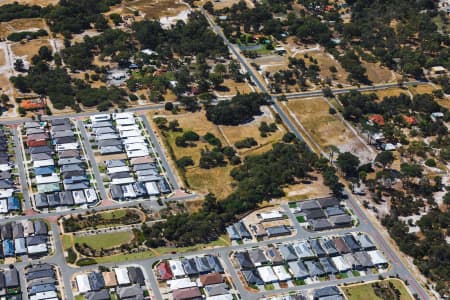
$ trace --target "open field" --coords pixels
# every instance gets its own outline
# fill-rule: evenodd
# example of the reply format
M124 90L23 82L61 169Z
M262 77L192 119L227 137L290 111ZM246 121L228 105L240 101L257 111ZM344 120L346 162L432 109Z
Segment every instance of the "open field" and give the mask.
M392 73L388 68L380 66L378 63L371 63L363 61L362 66L366 68L367 72L366 73L368 78L372 83L377 84L386 83L390 82L395 79L395 78Z
M305 58L305 54L309 57L316 59L320 68L320 76L323 78L334 78L335 75L336 81L343 84L347 84L348 82L347 80L348 74L339 63L339 62L332 57L331 54L325 52L325 50L312 51L304 54L303 53L299 53L294 56L297 58L303 58L308 66L312 63L308 59L310 58ZM329 68L333 66L337 69L337 73L332 73Z
M348 300L386 300L395 299L391 296L389 299L389 294L384 297L378 297L375 293L372 282L367 284L358 284L347 286L341 287ZM378 281L379 284L384 287L384 286L388 287L390 282L393 284L394 288L400 292L400 298L396 299L405 300L411 300L413 299L409 293L406 287L402 281L395 279L389 279L391 280Z
M160 18L166 16L174 16L187 8L181 1L173 0L150 0L152 1L145 0L141 0L133 1L127 0L123 2L125 6L135 10L138 10L145 15L146 18Z
M217 90L215 91L218 96L233 96L237 94L238 92L242 94L244 94L249 93L253 91L248 83L244 82L240 82L238 83L233 80L229 79L225 79L223 84L221 85L224 87L228 88L228 90Z
M164 139L166 146L171 148L176 159L186 156L190 156L195 162L195 166L186 168L185 174L186 180L191 189L197 190L202 193L214 193L220 199L228 195L232 190L231 183L232 179L229 174L232 166L228 165L224 167L219 167L211 169L202 169L198 167L200 156L200 150L206 147L212 149L213 147L204 141L201 140L197 142L195 147L179 147L175 145L175 140L177 136L181 136L184 132L168 132ZM222 145L227 145L226 141L217 126L207 120L204 111L199 112L176 115L166 115L167 121L178 120L181 128L185 131L191 130L202 136L209 132L213 134L222 141Z
M122 245L129 242L134 238L134 234L131 231L121 232L105 233L93 235L85 236L74 236L74 243L85 244L94 249L106 249Z
M22 57L26 57L27 60L31 60L31 59L34 55L38 54L39 48L42 46L46 46L50 48L51 50L51 45L47 39L37 39L22 43L16 43L12 46L12 50L14 54L14 56Z
M422 84L424 85L410 86L409 88L411 92L413 95L420 94L426 94L424 93L431 94L434 90L439 89L434 87L430 84Z
M46 6L51 5L49 4L55 5L60 1L58 0L3 0L2 2L1 0L1 5L10 4L16 2L17 2L20 4L37 5L42 6Z
M0 74L0 90L7 91L8 89L10 84L8 79L4 74Z
M278 129L276 132L272 133L266 137L261 137L260 134L259 127L262 122L266 122L267 124L274 123L275 119L271 111L268 107L262 107L263 115L255 117L255 120L249 123L244 124L237 126L219 126L226 137L227 141L234 145L238 141L242 140L249 137L253 137L257 142L258 146L262 146L273 143L280 140L286 132L282 125L278 125ZM238 152L242 154L249 152L249 149L243 148L245 149L238 149Z
M317 180L313 181L307 181L291 185L283 189L286 195L283 199L292 200L305 200L315 198L319 198L326 197L330 195L331 191L323 182L323 177L319 174L312 173L313 176L317 177Z
M289 109L289 113L294 119L298 125L298 121L302 124L305 129L325 152L329 146L335 146L339 148L341 152L351 152L356 154L360 159L363 162L372 158L367 148L349 128L335 115L329 114L329 106L323 98L310 98L306 99L292 100L287 103L287 108Z
M391 88L389 89L385 89L376 91L364 92L364 94L369 94L374 93L378 96L378 100L381 101L382 101L384 97L398 96L402 93L409 95L408 90L406 87L405 89L399 88Z
M2 48L1 50L0 48L0 66L3 66L6 62L5 53Z
M0 38L6 39L6 37L10 34L14 32L24 31L28 30L29 31L36 31L39 29L46 29L47 27L43 19L41 18L30 18L28 19L16 19L8 22L4 22L0 23Z

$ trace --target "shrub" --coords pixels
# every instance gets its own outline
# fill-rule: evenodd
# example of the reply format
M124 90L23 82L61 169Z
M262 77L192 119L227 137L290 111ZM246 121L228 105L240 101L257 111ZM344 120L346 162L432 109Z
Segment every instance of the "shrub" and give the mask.
M250 137L236 142L235 144L236 148L240 149L245 148L250 148L257 145L257 144L256 140L252 137Z

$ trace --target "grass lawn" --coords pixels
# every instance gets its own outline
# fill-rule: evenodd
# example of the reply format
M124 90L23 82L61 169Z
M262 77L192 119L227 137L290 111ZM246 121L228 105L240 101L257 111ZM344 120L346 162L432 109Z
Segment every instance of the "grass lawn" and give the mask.
M411 86L409 88L410 90L413 95L420 94L431 94L436 88L431 85L427 84L421 84L423 85Z
M383 300L383 298L378 297L375 293L372 283L367 284L359 284L341 287L346 296L348 300ZM413 299L408 292L406 287L402 281L395 279L388 279L390 280L379 281L380 285L387 288L390 281L394 286L394 288L400 292L400 300L413 300Z
M85 297L82 295L77 295L73 298L75 298L75 300L85 300Z
M297 208L297 203L295 202L290 202L288 203L289 207L290 208Z
M352 271L353 276L358 277L360 276L360 272L355 270Z
M275 288L273 284L265 284L264 286L265 290L274 290Z
M336 274L336 278L341 279L348 278L348 274L346 273L339 273L341 274Z
M304 285L306 284L304 280L298 279L293 279L293 281L294 285L298 286L300 285Z
M99 214L102 218L107 220L118 219L123 217L126 215L127 209L119 209L117 210L116 210L104 212L99 213Z
M94 249L102 249L102 248L106 249L121 245L130 242L134 238L134 234L128 231L126 232L122 232L104 233L95 235L83 236L78 236L74 237L74 243L78 243L81 244L85 243L89 246Z
M62 245L64 250L66 250L72 247L72 237L69 235L63 235L62 238Z
M297 221L300 223L306 222L305 221L305 220L304 216L296 216Z

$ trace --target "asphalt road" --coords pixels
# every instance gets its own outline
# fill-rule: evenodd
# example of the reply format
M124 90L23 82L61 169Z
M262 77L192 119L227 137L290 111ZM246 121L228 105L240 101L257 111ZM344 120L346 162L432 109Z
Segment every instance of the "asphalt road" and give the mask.
M94 174L95 179L97 183L97 188L100 194L101 199L103 200L108 199L108 198L104 185L103 180L101 175L92 149L92 145L91 145L89 136L83 123L80 119L76 123L76 124L81 135L82 136L84 145L81 145L85 150L89 160L89 163Z
M32 207L28 188L27 178L24 166L22 147L21 142L19 137L19 133L16 127L12 127L11 130L14 142L14 146L16 158L16 165L18 169L19 174L19 178L21 187L21 191L23 195L24 199L24 203L25 209L29 209Z
M423 288L409 270L402 262L397 255L386 242L384 238L370 221L353 197L350 194L348 204L352 207L360 222L359 230L369 233L373 237L380 248L387 256L392 263L393 271L402 278L407 280L410 284L410 288L413 294L417 294L423 300L430 298ZM248 64L246 60L236 48L233 44L230 43L223 33L221 29L210 17L203 9L201 9L214 31L222 38L225 44L247 71L253 81L264 93L269 93L268 92L263 83L260 81L255 72ZM273 103L275 109L287 126L295 135L303 140L300 133L285 114L283 110L279 106L278 101L274 100ZM373 86L358 88L359 91L368 91L378 89L383 89L388 87L399 86L396 84L386 84L378 86ZM322 91L316 91L314 92L307 92L303 93L289 94L289 97L308 97L316 95L323 95ZM343 90L333 91L335 93L343 93L348 92L353 89L341 89ZM407 84L416 84L420 82L411 82Z

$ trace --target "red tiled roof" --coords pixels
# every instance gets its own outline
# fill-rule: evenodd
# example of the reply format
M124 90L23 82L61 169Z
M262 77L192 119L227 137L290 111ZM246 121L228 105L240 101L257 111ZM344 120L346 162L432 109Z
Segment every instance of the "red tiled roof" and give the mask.
M415 117L409 116L404 115L403 117L406 123L410 124L408 125L413 125L417 123L417 121Z
M173 274L168 263L166 262L162 262L158 265L157 270L161 279L164 280L168 280L173 278Z
M200 291L198 287L190 287L192 288L187 288L174 290L172 294L174 300L181 300L200 299L202 298Z
M382 115L377 114L369 116L369 120L378 125L383 125L385 124L384 117Z
M223 278L221 274L216 272L217 273L213 273L202 275L199 278L199 279L203 286L204 286L221 283L223 282Z

